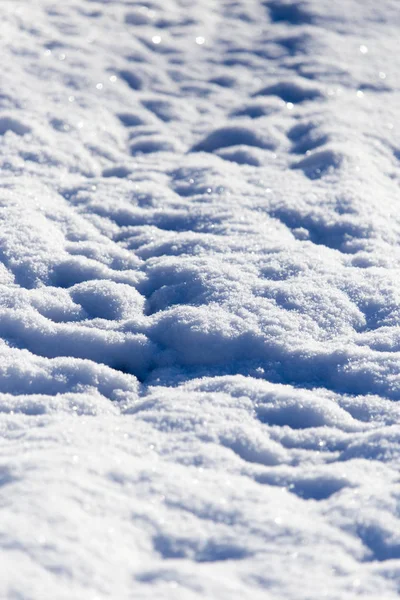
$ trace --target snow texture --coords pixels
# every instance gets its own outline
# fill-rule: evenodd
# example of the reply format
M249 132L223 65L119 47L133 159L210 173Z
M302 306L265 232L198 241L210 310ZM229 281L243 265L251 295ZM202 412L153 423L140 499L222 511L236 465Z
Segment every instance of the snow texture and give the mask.
M0 4L1 79L0 84L0 483L2 514L0 530L0 597L6 600L244 600L397 599L400 592L400 217L398 208L400 176L400 102L399 5L395 0L139 0L3 0Z

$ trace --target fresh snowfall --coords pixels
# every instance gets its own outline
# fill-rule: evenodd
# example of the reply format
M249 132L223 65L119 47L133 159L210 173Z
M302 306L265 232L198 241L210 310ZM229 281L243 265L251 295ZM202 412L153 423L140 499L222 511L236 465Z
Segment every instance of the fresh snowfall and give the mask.
M4 0L0 1L0 477L0 599L13 600L396 600L400 594L400 6L396 0Z

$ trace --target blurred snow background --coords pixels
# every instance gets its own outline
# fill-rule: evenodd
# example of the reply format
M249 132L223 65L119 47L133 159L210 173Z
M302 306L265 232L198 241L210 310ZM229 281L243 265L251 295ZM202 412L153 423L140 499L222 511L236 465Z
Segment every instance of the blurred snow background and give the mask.
M0 5L1 76L0 81L0 484L2 523L0 530L0 597L9 600L127 600L131 598L202 600L397 598L400 591L400 407L400 216L398 211L400 168L400 57L398 46L400 14L396 0L218 0L149 0L2 1Z

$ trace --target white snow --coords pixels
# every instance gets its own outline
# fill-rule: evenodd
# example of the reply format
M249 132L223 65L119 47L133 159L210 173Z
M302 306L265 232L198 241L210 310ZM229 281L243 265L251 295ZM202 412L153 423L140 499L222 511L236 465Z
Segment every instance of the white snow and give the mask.
M394 599L400 594L400 217L398 209L400 174L400 55L398 48L400 14L396 0L197 0L34 0L3 0L0 4L0 426L0 598L7 600L95 600L116 599L249 600Z

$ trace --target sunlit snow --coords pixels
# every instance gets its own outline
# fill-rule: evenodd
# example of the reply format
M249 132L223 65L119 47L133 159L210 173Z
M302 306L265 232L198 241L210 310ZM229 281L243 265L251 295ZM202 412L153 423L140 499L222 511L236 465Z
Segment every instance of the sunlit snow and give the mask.
M3 0L0 4L1 77L0 82L0 486L2 513L0 531L0 598L6 600L292 600L397 599L400 593L400 218L400 100L399 3L393 0L67 0Z

